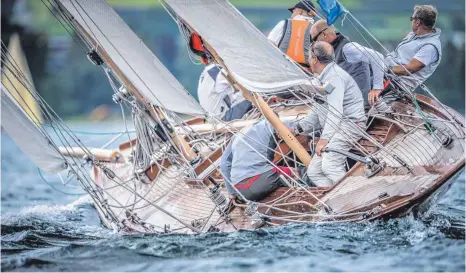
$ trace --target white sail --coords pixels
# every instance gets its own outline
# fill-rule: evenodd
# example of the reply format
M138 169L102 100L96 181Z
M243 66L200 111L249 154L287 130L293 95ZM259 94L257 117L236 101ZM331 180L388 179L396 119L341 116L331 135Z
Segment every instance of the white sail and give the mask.
M293 86L304 85L311 85L308 76L279 50L267 40L265 36L234 7L227 0L161 0L200 35L220 56L236 80L248 90L261 93L282 91Z
M52 147L47 139L39 129L36 124L21 107L10 92L5 87L2 82L1 87L1 125L8 134L19 147L38 167L47 172L54 173L61 171L67 168L66 162L59 152Z
M194 115L204 114L205 112L195 99L190 95L178 81L137 36L121 18L104 0L58 0L80 25L98 44L97 46L102 47L116 65L149 102L175 112Z
M11 36L8 48L8 54L5 54L4 66L5 65L12 69L2 69L1 74L1 81L8 90L13 90L17 91L12 94L16 100L31 118L36 122L42 122L43 120L42 114L36 100L31 92L36 93L35 88L31 73L30 72L26 57L21 47L19 34L15 33ZM28 90L16 77L12 71L13 67L16 73L20 73L31 86L32 91Z

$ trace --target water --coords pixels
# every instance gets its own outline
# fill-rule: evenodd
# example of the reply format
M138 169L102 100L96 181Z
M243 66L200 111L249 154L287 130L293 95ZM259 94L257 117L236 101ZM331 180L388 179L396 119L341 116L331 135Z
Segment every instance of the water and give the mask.
M2 184L1 263L3 271L461 271L465 272L465 241L464 230L465 186L464 173L460 175L448 192L423 220L410 217L382 222L375 222L364 224L336 224L328 225L296 224L254 231L242 231L228 234L176 235L122 235L101 227L97 214L88 196L66 195L53 189L41 179L36 168L19 150L6 135L2 133ZM47 182L62 191L78 195L81 189L60 187L60 179L55 176L46 175ZM98 146L105 143L105 137L83 136L82 141ZM88 125L79 129L92 127L96 131L99 127Z

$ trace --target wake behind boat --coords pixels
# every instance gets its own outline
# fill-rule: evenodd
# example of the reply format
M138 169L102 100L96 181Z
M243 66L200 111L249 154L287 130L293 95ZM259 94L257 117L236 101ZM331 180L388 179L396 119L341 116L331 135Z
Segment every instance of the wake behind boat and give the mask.
M346 174L332 187L311 187L302 176L294 174L280 174L282 185L265 199L256 202L243 198L229 202L225 188L227 182L219 166L221 156L234 135L244 142L252 142L245 132L260 119L267 119L280 136L273 138L277 145L271 164L275 167L307 168L319 139L317 134L294 135L283 123L300 121L311 111L324 111L325 98L328 85L322 85L266 39L246 18L227 1L193 1L165 0L161 2L179 25L185 38L194 34L202 37L203 46L209 58L218 65L229 82L256 106L241 120L225 122L205 111L104 0L53 0L54 15L77 33L88 52L88 58L102 69L114 90L113 101L131 109L137 137L120 144L117 150L98 149L85 147L37 94L28 81L18 70L14 61L4 61L4 67L36 98L43 116L50 121L59 141L52 142L51 133L31 117L12 94L16 91L2 84L2 113L6 118L3 126L24 152L28 154L41 169L50 172L71 171L92 198L105 226L131 232L168 233L194 233L248 229L298 222L357 222L402 216L413 211L422 213L452 184L453 178L464 166L464 117L435 99L400 89L398 99L390 104L392 111L387 113L370 114L361 139L354 142L351 151L332 151L348 157ZM272 98L285 92L292 95L278 101ZM250 61L259 57L265 61L259 66ZM179 114L191 115L193 119L185 120Z

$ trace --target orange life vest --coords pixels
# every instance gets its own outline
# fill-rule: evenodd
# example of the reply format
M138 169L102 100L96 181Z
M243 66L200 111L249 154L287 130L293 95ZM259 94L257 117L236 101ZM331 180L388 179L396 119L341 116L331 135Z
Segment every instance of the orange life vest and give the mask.
M204 64L208 64L209 62L203 43L202 38L198 35L194 33L192 33L190 37L189 45L192 52L198 56L199 56L202 63Z
M311 42L311 37L310 30L312 25L311 21L305 20L299 20L289 19L285 21L285 26L283 35L281 40L278 46L282 52L283 52L296 62L304 66L308 67L309 65L308 59L309 55L309 49Z

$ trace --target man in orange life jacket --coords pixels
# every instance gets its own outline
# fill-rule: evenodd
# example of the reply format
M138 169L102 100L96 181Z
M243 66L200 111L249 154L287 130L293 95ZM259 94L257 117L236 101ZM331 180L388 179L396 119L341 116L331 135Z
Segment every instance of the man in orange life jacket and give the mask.
M273 28L268 37L269 40L292 59L303 66L309 67L308 59L309 55L309 48L311 41L310 29L314 22L313 17L316 16L314 4L309 0L302 0L293 7L289 9L292 13L290 19L282 20Z

